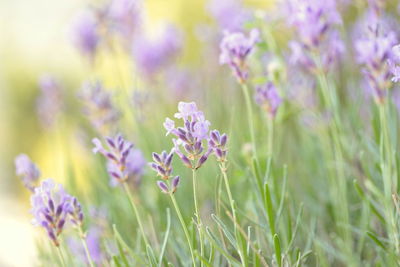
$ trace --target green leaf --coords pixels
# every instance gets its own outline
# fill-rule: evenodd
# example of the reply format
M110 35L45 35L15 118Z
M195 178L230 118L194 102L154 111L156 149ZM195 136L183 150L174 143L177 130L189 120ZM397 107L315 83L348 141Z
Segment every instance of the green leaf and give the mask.
M171 222L170 209L168 208L166 209L167 213L167 225L165 234L159 257L159 261L158 266L161 267L162 265L163 258L165 251L169 235L170 231Z
M273 238L275 251L275 254L278 266L281 267L282 265L281 251L281 247L280 240L277 234L275 234Z

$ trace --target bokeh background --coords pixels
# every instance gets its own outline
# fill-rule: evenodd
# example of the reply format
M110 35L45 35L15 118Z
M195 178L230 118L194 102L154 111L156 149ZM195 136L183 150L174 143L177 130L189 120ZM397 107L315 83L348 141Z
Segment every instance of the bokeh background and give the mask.
M0 237L0 266L33 266L37 252L35 248L35 228L30 224L29 203L29 195L15 175L14 162L15 156L22 152L26 153L38 163L42 171L42 177L52 177L59 181L65 180L67 175L66 162L73 162L73 167L78 175L78 180L84 181L84 174L87 167L86 155L91 151L79 143L79 122L68 118L80 115L80 109L74 101L77 92L85 78L95 76L71 42L71 23L79 10L96 2L72 0L61 0L57 1L45 0L28 1L24 0L0 0ZM184 46L178 60L182 65L193 66L201 65L206 61L214 60L216 66L218 58L205 58L201 52L202 42L201 38L203 26L214 23L207 10L208 1L196 0L143 0L146 14L145 26L150 32L155 31L164 23L175 23L183 32ZM52 129L43 128L36 114L37 100L40 93L38 86L38 78L44 73L50 73L60 80L69 100L68 115L58 119ZM116 79L110 59L105 55L100 72L110 85L116 84ZM265 10L271 6L271 0L244 1L245 5ZM140 84L140 79L129 71L124 71L125 79ZM120 63L126 64L122 56Z

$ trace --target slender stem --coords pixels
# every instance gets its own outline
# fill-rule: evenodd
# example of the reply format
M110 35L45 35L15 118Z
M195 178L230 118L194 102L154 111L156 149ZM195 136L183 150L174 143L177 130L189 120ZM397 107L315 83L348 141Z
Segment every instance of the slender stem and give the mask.
M92 267L96 266L94 264L89 250L87 244L85 237L85 235L83 231L82 226L78 228L80 238L82 242L83 247L84 247L87 258L90 266Z
M389 133L388 117L390 116L388 108L389 108L388 97L384 103L379 104L379 110L381 126L381 136L380 140L381 144L381 164L383 180L384 187L385 201L385 208L387 220L387 228L388 236L391 236L393 242L395 246L396 254L399 254L400 250L399 237L398 229L397 229L395 216L393 213L394 205L392 201L392 192L397 192L397 187L394 174L395 170L393 165L394 161L393 156L393 149Z
M268 144L267 151L267 158L273 157L272 156L273 152L273 146L274 128L274 118L270 117L272 118L267 118L268 134L268 141L267 146Z
M196 170L194 169L192 169L192 173L193 191L194 200L195 210L195 214L197 221L197 226L199 235L200 245L200 253L203 258L204 256L204 246L202 232L202 224L199 211L197 197L197 187ZM203 266L203 262L201 261L200 265Z
M244 83L241 84L241 85L245 98L249 127L250 132L254 158L257 160L257 150L255 134L255 130L253 116L251 101L248 86Z
M138 210L134 201L131 193L127 183L125 182L124 181L123 186L128 196L128 197L134 212L140 229L143 239L146 245L146 247L148 246L150 247L149 243L144 231L143 225L140 218L138 211Z
M171 200L173 204L179 219L182 227L189 246L191 256L193 264L193 266L196 266L196 263L193 250L191 241L190 236L188 230L184 221L179 207L177 203L173 194L174 193L170 193Z
M234 224L234 230L235 236L237 243L239 242L239 235L236 222L237 222L236 215L236 210L234 206L235 205L234 202L230 188L230 187L227 175L227 168L225 162L221 162L219 167L223 176L224 181L228 196L229 202L231 207L233 220ZM238 244L238 250L241 261L243 263L245 262L243 258L243 253L240 248L241 246Z
M67 266L65 262L63 254L61 250L60 246L56 246L56 247L60 261L61 261L63 267L66 267Z

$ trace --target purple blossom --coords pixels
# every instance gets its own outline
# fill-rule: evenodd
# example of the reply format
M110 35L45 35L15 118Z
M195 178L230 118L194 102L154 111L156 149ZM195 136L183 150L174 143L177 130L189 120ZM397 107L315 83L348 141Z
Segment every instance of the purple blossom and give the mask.
M83 86L79 95L85 105L83 111L89 119L95 129L102 133L107 133L113 127L120 117L120 113L115 107L112 101L112 94L105 89L101 83L97 81L98 82L86 82Z
M237 31L242 30L245 22L249 20L250 16L250 11L243 7L243 3L239 0L210 0L207 6L207 9L213 17L217 22L220 28L225 30L232 31Z
M203 144L203 140L207 139L209 130L210 122L206 120L202 111L199 111L195 103L193 102L186 103L181 101L178 105L178 112L174 116L179 119L183 119L183 127L176 127L174 121L168 118L167 117L164 126L167 131L167 134L171 133L177 137L177 139L173 139L174 145L174 151L188 168L192 168L197 169L206 161L211 151L210 149L205 151ZM181 152L181 146L184 149L185 153Z
M73 41L77 48L83 55L88 56L92 61L96 53L100 42L100 37L98 27L98 23L96 15L93 10L86 10L80 13L75 19L73 26Z
M344 51L344 46L338 32L333 27L342 22L340 15L336 9L336 2L333 0L324 1L314 0L287 0L287 14L285 14L287 18L288 24L294 28L296 32L296 39L289 44L292 51L290 62L296 65L300 65L309 71L313 71L317 66L318 62L314 62L315 53L319 54L321 67L326 71L339 57Z
M56 120L62 109L63 104L62 88L58 80L54 77L48 74L44 74L39 79L39 87L41 92L37 100L37 110L39 118L42 124L47 127L53 125Z
M182 45L182 37L180 32L173 26L170 25L165 27L161 33L155 38L150 38L144 35L145 34L138 35L133 44L133 56L136 64L139 70L149 78L151 78L160 71L173 61L180 50Z
M173 150L168 154L165 150L159 154L155 153L152 153L153 162L149 164L152 168L162 180L156 182L161 191L166 194L171 193L175 193L179 184L180 179L179 176L175 176L172 181L170 185L168 181L172 178L172 173L173 169L172 166Z
M21 177L22 180L25 187L29 189L29 190L33 192L34 190L35 185L38 180L40 176L40 171L38 167L34 164L26 154L19 154L15 159L16 174Z
M108 149L105 149L99 139L95 138L92 141L95 146L92 151L95 153L101 153L107 160L107 169L111 179L109 183L113 186L126 181L129 179L141 179L146 163L140 150L134 148L133 144L123 139L122 135L118 135L113 138L106 138L106 141Z
M355 47L357 54L358 63L364 66L363 73L369 85L375 93L376 100L379 102L383 101L386 91L391 85L391 79L396 80L396 71L396 64L398 61L396 54L396 49L392 49L397 40L394 32L384 32L377 30L380 29L377 24L373 27L369 27L369 31L367 35L357 40L355 44Z
M280 105L282 101L276 89L275 85L271 82L267 82L267 83L263 85L256 88L255 96L255 100L257 104L261 107L273 118L275 117L277 110Z
M220 44L220 49L221 51L219 60L221 65L226 64L230 66L234 74L240 83L243 83L248 77L248 67L246 63L247 58L253 49L256 43L259 42L259 32L257 29L253 29L247 38L242 32L236 32L232 33L226 32L224 37Z
M138 29L141 23L141 7L142 1L138 0L112 0L110 4L107 7L106 12L106 16L110 25L112 31L119 33L122 37L126 38L130 42L134 34Z
M217 158L217 161L222 162L226 162L227 150L226 146L227 142L227 138L228 139L226 134L221 135L219 131L218 130L214 130L210 132L209 145L212 149L214 154Z
M101 238L103 234L103 230L99 227L94 225L89 228L85 237L90 256L94 263L101 267L101 263L105 260L106 257L103 252L101 245ZM81 241L76 238L69 238L67 243L73 255L79 258L83 262L89 263L86 253Z
M388 62L389 66L392 76L391 81L395 83L399 82L400 78L400 43L392 48L392 57Z
M55 246L59 246L59 242L58 237L62 232L66 223L68 218L71 196L66 193L61 185L56 185L53 180L47 179L42 182L40 186L35 188L34 193L31 197L31 203L32 207L31 212L34 216L33 223L38 226L42 226L46 230L49 237Z
M83 221L83 214L81 205L78 201L76 197L71 197L70 201L69 202L66 207L66 210L70 216L70 221L74 226L79 227L82 225Z

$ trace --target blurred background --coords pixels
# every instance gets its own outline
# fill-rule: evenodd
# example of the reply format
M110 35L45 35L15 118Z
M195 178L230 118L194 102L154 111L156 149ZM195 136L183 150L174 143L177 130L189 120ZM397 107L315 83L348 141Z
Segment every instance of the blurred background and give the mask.
M123 65L130 64L123 53L109 54L104 55L97 68L92 68L75 47L71 30L74 19L81 10L97 3L88 1L68 0L51 1L47 0L26 1L22 0L0 0L0 186L0 266L34 266L36 254L35 247L35 227L30 224L31 217L29 213L29 194L15 174L14 157L20 153L27 153L40 167L43 177L52 177L60 181L65 180L68 172L66 162L74 162L75 173L82 174L75 179L83 179L86 159L90 149L81 144L78 137L85 134L80 131L82 121L70 119L81 114L76 95L83 81L89 77L94 78L100 74L111 87L123 87L113 85L118 84L115 72L115 65L107 64L118 57L122 67L122 79L135 86L142 88L140 78ZM148 32L156 35L160 25L173 23L183 34L182 49L176 62L181 66L200 66L207 61L215 61L213 65L218 65L218 58L205 58L201 52L203 43L209 41L207 25L216 24L215 18L210 14L211 1L198 0L143 0L145 16L143 23ZM37 115L40 96L39 79L44 74L51 74L61 82L67 103L63 107L66 114L56 118L51 127L44 126L43 122ZM264 10L271 5L271 1L244 1L243 5ZM172 102L175 107L181 93L177 91L177 97Z

